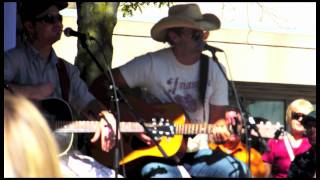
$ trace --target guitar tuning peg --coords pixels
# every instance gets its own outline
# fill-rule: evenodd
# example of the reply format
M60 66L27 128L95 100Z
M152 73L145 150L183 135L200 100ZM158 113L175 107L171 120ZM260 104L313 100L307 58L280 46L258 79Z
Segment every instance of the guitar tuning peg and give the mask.
M163 121L160 120L159 125L160 126L164 125L163 124Z
M266 124L266 126L270 127L272 125L270 121L267 121Z
M168 126L170 125L170 123L168 119L167 118L165 125Z
M175 133L175 131L174 126L171 126L169 127L170 131L172 137Z
M155 125L153 128L153 132L154 131L157 131L157 127ZM153 133L155 134L157 132Z
M154 118L152 118L152 125L155 126L156 126L157 122L156 124L156 119Z

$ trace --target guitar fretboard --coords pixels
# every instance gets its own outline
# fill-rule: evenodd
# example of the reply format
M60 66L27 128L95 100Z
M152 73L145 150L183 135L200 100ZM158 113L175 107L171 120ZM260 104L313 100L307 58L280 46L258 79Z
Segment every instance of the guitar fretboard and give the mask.
M54 132L73 133L90 133L95 132L95 131L99 124L99 121L93 121L80 120L76 121L57 121L53 124L51 124L51 127L56 131ZM145 123L146 127L151 129L155 127L159 129L164 129L164 127L174 126L175 130L174 129L174 134L178 134L182 135L189 134L187 135L196 134L209 134L214 131L215 126L211 124L200 123L190 124L186 124L164 125L155 125L151 123ZM120 122L120 132L125 133L138 133L145 132L143 128L139 123L135 122Z
M168 136L168 131L170 135L182 135L205 134L211 134L217 130L214 129L218 127L212 124L201 123L173 124L175 125L165 123L161 124L145 123L145 126L155 134L159 134L161 135ZM95 131L99 124L99 121L76 120L78 121L55 121L54 124L50 124L52 128L56 132L71 133L91 133ZM144 132L144 128L137 122L120 122L120 133L139 133ZM278 123L275 125L268 125L258 124L259 131L262 137L267 138L273 138L276 130L283 126ZM257 135L253 130L251 134L257 137ZM153 130L156 129L156 131Z
M80 120L78 121L59 121L55 122L52 126L55 131L55 132L70 133L90 133L95 132L95 131L99 124L99 121L90 121ZM127 133L135 133L144 132L143 128L139 123L133 122L120 122L120 132Z
M191 124L181 124L175 125L175 133L178 134L188 135L197 134L209 134L215 131L214 130L214 129L216 126L212 124L200 123L195 123Z

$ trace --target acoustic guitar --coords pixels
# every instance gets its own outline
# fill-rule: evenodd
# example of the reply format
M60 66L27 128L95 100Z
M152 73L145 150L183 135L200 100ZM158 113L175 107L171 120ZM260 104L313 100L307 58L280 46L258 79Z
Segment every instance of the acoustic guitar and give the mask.
M188 123L187 117L182 107L174 103L160 104L153 104L147 103L136 96L126 93L125 97L136 112L147 122L149 122L153 119L159 119L159 117L166 119L165 126L161 133L162 136L159 142L159 144L165 152L168 157L176 162L180 160L186 152L187 144L183 135L210 134L213 130L215 125L202 123L203 124L194 124ZM143 161L149 157L164 159L163 155L160 151L157 146L148 146L146 145L137 149L132 148L131 144L135 144L135 142L131 142L132 136L129 140L125 139L126 141L125 145L126 145L124 156L120 161L120 165L126 165L137 160ZM95 96L98 99L102 102L106 102L105 105L109 107L112 101L109 97L113 97L112 93L106 91L110 84L105 78L104 76L100 76L91 84L90 90ZM120 121L131 121L135 122L137 121L130 111L126 104L120 100ZM267 125L269 134L264 137L271 137L276 130L272 131L270 126ZM100 156L107 160L110 153ZM265 135L264 131L262 128L259 134Z

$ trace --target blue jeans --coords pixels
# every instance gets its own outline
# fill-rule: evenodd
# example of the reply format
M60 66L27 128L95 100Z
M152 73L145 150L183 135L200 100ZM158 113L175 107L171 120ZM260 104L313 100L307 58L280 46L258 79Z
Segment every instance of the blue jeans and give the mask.
M232 178L247 177L247 169L246 164L229 155L228 155L221 151L217 150L212 151L211 149L202 149L195 154L193 158L193 162L187 162L182 164L192 177L211 177ZM180 178L182 177L180 172L176 166L166 164L157 162L152 162L147 164L142 168L141 173L143 177L148 178Z

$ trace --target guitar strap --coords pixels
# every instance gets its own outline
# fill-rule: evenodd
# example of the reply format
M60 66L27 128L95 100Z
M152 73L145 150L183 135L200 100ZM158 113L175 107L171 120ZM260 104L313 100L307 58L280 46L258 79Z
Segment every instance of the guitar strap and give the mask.
M56 65L59 75L59 78L61 90L63 99L67 102L70 102L68 101L69 97L70 81L67 71L63 59L59 58L58 58L58 63Z
M291 162L294 160L295 156L292 148L289 141L287 134L285 134L283 138L284 138L284 142L285 146L290 158Z
M180 165L177 166L177 167L183 179L184 178L193 178L191 176L185 168L184 166Z
M205 99L207 84L208 77L208 73L209 65L208 67L209 57L207 55L201 54L200 58L200 62L199 83L199 97L200 101L203 105L203 110L204 108L203 115L203 119L205 119Z
M209 66L208 65L209 57L207 55L201 54L200 59L200 72L199 92L199 96L200 100L204 105L205 99L206 90L207 84L208 74L208 70Z

